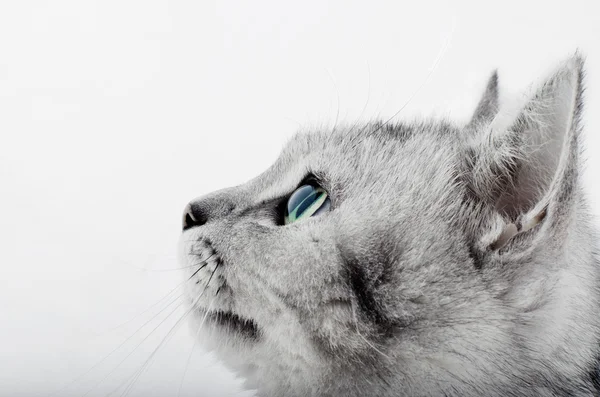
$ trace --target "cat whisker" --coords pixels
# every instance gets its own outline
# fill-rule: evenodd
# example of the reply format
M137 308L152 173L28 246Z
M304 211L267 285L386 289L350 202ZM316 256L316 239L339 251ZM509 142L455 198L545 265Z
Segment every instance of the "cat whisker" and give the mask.
M211 274L206 284L204 289L200 295L200 297L202 296L207 289L216 271L219 267L220 266L220 262L217 262L216 266L215 267L211 273Z
M165 344L166 344L175 331L179 329L185 318L193 311L194 307L197 302L197 299L192 305L175 323L163 338L156 348L154 349L145 361L131 376L131 377L122 382L114 389L105 396L111 395L124 386L127 385L125 389L121 395L125 395L129 393L133 388L135 384L139 378L152 361L154 357L160 348Z
M159 344L153 351L141 367L133 374L133 378L131 379L122 396L126 396L133 388L139 378L148 367L154 357L159 350L167 341L187 317L195 309L197 304L206 291L214 275L220 264L217 263L210 276L203 290L190 306L190 307L173 326ZM121 388L126 383L124 382L117 387L113 392ZM202 266L207 266L207 262L206 264ZM143 340L140 344L144 342Z
M196 267L200 264L204 262L204 260L203 260L193 265L179 267L175 268L159 269L145 269L142 271L155 272L159 272L178 271Z
M213 253L205 259L203 261L202 259L198 261L198 263L193 264L195 265L185 266L174 270L177 270L189 268L193 268L201 264L202 264L202 266L194 272L190 278L190 279L196 275L198 271L199 271L207 265L209 260L215 256L216 254L217 253Z
M191 280L196 274L208 265L208 262L204 262L204 264L203 264L189 277L187 281Z
M370 100L371 90L371 82L370 69L370 65L368 61L367 60L368 78L368 85L367 98L365 103L361 111L361 112L353 126L350 129L350 131L354 131L354 130L361 122L363 116L368 106Z
M49 397L55 396L70 387L84 378L97 368L109 358L113 355L137 334L144 329L144 327L159 316L163 312L175 302L183 296L183 292L173 299L164 307L155 314L130 335L114 349L86 371L59 389L46 396ZM96 336L100 337L115 331L118 329L123 327L148 312L166 299L174 292L185 284L186 281L179 283L176 287L171 290L162 298L130 319Z
M337 98L337 110L336 117L333 128L332 127L332 132L335 132L338 123L340 111L340 99L339 90L331 72L328 68L327 70L328 74L336 90Z
M207 258L202 260L203 262L207 262L208 261L216 255L218 254L215 252L212 253L212 254L207 257Z
M199 334L203 327L207 317L211 310L214 302L214 298L208 306L207 310L203 317L196 333L192 347L188 356L183 374L180 383L177 395L179 397L181 393L183 386L185 378L194 349L195 349Z
M172 272L181 270L190 269L199 265L200 264L196 264L194 265L177 267L173 267L168 269L145 269L142 271L149 272L157 273L164 272Z
M196 252L191 249L190 248L190 252L187 254L190 255L200 256L205 254L206 250L200 250L200 252ZM214 252L213 253L209 255L209 258L217 253ZM207 259L202 259L205 260Z
M409 104L414 98L425 86L430 80L433 74L437 69L438 66L442 59L445 55L454 34L455 29L456 25L454 20L452 27L452 31L450 33L450 37L446 41L443 46L438 53L434 62L428 73L423 81L416 90L411 93L411 94L402 106L390 117L386 121L382 123L377 128L374 132L380 131L384 127L387 125L401 113ZM360 136L362 133L369 126L368 124L361 130Z
M177 296L162 309L151 318L138 328L135 332L131 334L120 344L107 355L80 377L83 377L88 374L97 367L110 357L115 353L128 342L143 329L147 325L157 317L169 307L183 296L183 293Z
M111 376L132 354L163 324L164 324L167 319L178 309L179 309L182 304L183 303L179 303L166 317L143 338L141 342L136 345L133 350L131 350L116 366L98 382L91 388L85 393L81 396L83 397L87 396L94 390L103 382Z

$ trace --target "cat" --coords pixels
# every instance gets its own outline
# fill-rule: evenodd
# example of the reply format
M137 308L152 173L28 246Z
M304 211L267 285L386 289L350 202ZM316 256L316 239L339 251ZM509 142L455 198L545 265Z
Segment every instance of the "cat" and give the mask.
M184 211L181 256L188 280L186 296L200 340L262 396L599 396L600 320L600 271L596 245L597 237L581 185L581 149L584 61L578 52L562 64L517 110L499 105L497 73L493 73L470 121L465 126L439 119L407 123L375 122L296 134L269 169L243 185L221 190L191 201Z

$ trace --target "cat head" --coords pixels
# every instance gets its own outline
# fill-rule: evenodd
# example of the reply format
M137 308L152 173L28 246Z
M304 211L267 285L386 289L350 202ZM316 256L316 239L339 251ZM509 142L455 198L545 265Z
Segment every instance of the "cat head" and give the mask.
M577 54L562 65L517 111L503 109L498 102L497 76L494 72L471 121L463 126L439 119L408 123L378 122L337 127L332 131L301 131L288 143L275 164L251 181L191 201L184 213L181 255L188 280L186 294L199 338L263 395L474 395L506 395L501 391L529 387L551 387L548 378L565 385L577 383L593 362L598 341L597 298L591 235L579 186L580 114L582 103L582 59Z

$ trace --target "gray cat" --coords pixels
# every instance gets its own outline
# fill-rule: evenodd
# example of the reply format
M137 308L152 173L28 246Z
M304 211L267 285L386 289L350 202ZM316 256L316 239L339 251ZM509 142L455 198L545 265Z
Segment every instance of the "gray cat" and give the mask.
M297 134L269 169L246 184L222 190L192 201L185 210L181 255L188 272L187 299L202 341L263 396L599 396L600 318L600 269L596 251L596 236L581 186L581 126L583 62L578 53L563 64L516 112L498 107L497 74L492 76L471 121L465 126L439 120L393 124L379 122Z

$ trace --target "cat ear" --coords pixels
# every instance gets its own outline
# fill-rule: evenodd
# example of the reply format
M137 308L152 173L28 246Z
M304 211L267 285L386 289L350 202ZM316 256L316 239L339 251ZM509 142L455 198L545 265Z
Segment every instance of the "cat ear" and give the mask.
M498 111L498 75L497 71L494 71L489 79L484 92L468 125L468 127L475 127L491 121Z
M477 138L470 158L471 174L470 189L487 204L491 204L506 222L504 229L493 244L496 249L504 245L515 235L530 230L542 222L551 224L554 231L569 218L577 190L578 174L578 139L580 127L579 119L582 107L582 97L583 59L577 54L559 68L537 91L515 117L505 117L502 111Z

